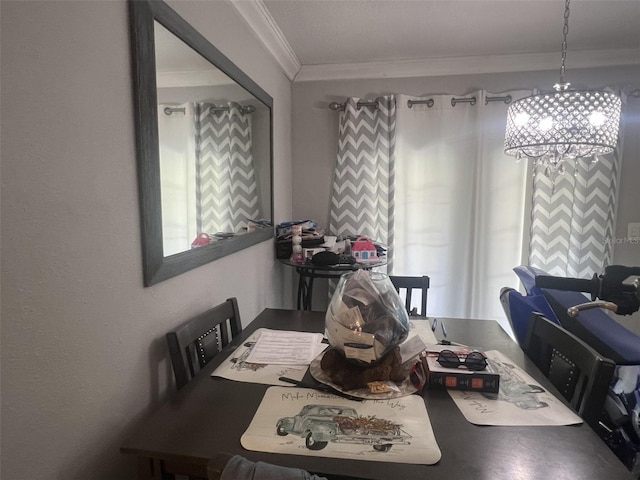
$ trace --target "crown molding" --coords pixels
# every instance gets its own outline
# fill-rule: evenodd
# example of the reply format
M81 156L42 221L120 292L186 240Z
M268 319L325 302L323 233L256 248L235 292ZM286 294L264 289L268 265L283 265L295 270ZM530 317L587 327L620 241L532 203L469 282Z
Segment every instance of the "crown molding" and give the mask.
M293 81L301 68L301 64L287 40L264 4L261 0L229 0L241 16L278 63L289 80Z
M560 59L558 53L532 53L528 54L517 54L410 60L341 64L303 65L295 78L295 82L330 80L371 79L438 76L552 70L560 69ZM627 49L623 50L570 51L570 69L618 66L640 65L640 49Z

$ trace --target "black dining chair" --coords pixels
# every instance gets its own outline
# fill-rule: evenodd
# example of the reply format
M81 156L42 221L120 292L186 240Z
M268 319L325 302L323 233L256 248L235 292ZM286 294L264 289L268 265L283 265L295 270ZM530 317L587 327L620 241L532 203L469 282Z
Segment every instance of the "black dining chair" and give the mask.
M427 317L427 292L430 285L430 277L426 276L395 276L391 275L389 277L397 292L400 294L404 293L405 297L405 307L409 316L418 316ZM412 299L412 294L416 290L420 291L421 297L421 308L419 312L414 308L411 307Z
M180 326L175 330L166 334L167 341L177 389L181 389L225 346L242 331L241 319L236 298L229 298L223 303L193 318Z
M610 384L613 378L615 363L609 359L603 357L594 349L577 337L557 324L549 320L536 311L531 317L529 328L523 349L528 356L559 391L569 403L572 409L582 417L592 428L597 429Z

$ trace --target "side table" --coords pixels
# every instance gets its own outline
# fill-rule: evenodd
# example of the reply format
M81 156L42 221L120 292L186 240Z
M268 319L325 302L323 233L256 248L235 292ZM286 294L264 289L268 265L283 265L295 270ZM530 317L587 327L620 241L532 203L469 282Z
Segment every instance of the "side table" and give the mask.
M295 268L299 276L297 296L297 310L311 310L313 286L315 278L339 278L342 274L361 269L369 270L386 265L386 258L375 261L363 263L345 264L341 264L325 266L319 266L308 262L300 264L287 259L278 259L283 264Z

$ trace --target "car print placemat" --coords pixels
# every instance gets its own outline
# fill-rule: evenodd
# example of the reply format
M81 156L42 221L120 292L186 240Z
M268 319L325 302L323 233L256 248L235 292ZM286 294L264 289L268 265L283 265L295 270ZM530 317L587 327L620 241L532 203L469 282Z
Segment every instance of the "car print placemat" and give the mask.
M352 459L364 459L374 461L419 464L433 464L438 462L441 456L423 399L414 395L385 400L352 401L327 393L303 388L271 386L267 391L250 425L241 438L241 445L248 450L277 453Z
M583 420L553 395L541 386L530 376L499 351L493 350L485 353L494 370L500 373L499 394L454 390L449 390L450 395L467 420L471 423L479 425L510 426L552 426L580 424Z

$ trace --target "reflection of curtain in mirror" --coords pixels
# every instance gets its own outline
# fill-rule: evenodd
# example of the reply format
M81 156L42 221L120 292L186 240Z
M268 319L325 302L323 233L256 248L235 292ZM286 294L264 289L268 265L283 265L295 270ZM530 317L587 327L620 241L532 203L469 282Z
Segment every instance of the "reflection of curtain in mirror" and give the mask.
M159 105L158 112L158 124L160 147L161 200L164 257L190 249L190 244L197 236L196 223L195 181L196 169L195 126L193 109L192 104L187 103L180 105ZM166 107L171 109L165 112Z
M198 226L201 232L215 233L220 232L232 232L239 233L247 224L247 220L260 218L257 184L252 153L251 128L251 116L241 112L239 104L230 101L228 110L210 111L217 106L206 103L197 104L198 132L198 171L197 192Z
M428 311L429 315L467 318L492 318L502 322L504 315L499 299L500 289L505 286L518 287L517 278L511 269L521 263L526 179L526 162L518 163L503 153L504 129L507 105L497 101L485 103L486 92L478 91L464 97L476 97L476 103L451 103L452 95L432 95L433 107L422 104L408 106L409 96L397 96L395 217L394 275L427 275L431 277ZM514 99L524 96L529 92L509 92Z

